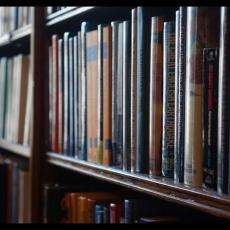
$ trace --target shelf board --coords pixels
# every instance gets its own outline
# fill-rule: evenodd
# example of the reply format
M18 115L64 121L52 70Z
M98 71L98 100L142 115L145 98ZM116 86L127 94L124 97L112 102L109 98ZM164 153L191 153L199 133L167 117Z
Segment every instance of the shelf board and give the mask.
M69 7L69 8L58 11L52 14L47 16L46 22L46 26L51 26L56 25L61 22L68 20L72 18L83 14L90 11L91 10L97 8L94 6L90 6L86 7Z
M47 162L54 165L64 168L105 181L116 184L141 192L158 197L167 201L194 208L216 216L225 218L230 219L230 196L225 195L221 195L216 192L198 188L194 188L180 184L175 183L171 180L166 178L159 177L151 178L146 175L135 174L111 167L104 166L79 160L54 153L47 153Z
M6 34L0 37L0 47L4 47L4 46L8 45L13 42L17 42L21 40L22 39L29 37L31 35L32 27L31 25L27 25L23 27L18 29L18 30L13 31Z
M30 158L31 152L31 151L30 147L24 146L19 144L15 144L5 140L1 139L0 140L0 148L1 148L5 150L9 151L21 156L28 158Z

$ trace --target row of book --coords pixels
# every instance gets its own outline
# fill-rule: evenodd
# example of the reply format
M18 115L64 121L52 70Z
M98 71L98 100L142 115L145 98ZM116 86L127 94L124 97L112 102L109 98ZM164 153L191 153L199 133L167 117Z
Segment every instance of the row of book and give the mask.
M1 159L0 166L0 223L30 223L30 212L29 208L30 208L29 200L30 200L29 196L30 192L29 181L29 176L28 172L23 168L21 169L18 163L14 161L3 159L5 160Z
M175 21L166 21L164 16L155 16L149 7L139 7L131 11L130 20L124 21L114 21L107 25L96 25L92 22L82 22L80 31L75 33L64 32L63 37L57 34L53 35L51 45L49 49L49 98L50 104L49 111L51 151L91 162L117 167L132 172L167 177L186 184L199 187L203 186L216 190L222 193L228 193L230 184L229 175L228 127L228 98L226 81L228 56L228 7L180 7L174 15Z
M123 195L113 192L93 189L88 186L87 190L84 186L72 185L48 184L44 186L44 215L43 219L44 223L92 224L114 224L151 223L191 223L194 221L206 221L206 217L199 213L191 212L184 207L176 206L164 201L154 198L148 198L138 195Z
M31 142L31 134L31 130L32 112L32 79L30 67L30 55L25 55L20 54L11 58L3 57L0 58L0 124L0 138L8 141L14 143L29 145Z
M29 24L31 24L32 20L32 7L0 7L0 36L18 29L23 27Z

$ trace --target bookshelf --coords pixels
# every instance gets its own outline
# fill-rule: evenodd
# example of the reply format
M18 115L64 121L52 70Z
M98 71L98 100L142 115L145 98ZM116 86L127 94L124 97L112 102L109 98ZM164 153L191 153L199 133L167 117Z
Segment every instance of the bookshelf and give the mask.
M179 205L206 213L210 215L222 218L226 220L230 220L230 199L229 195L222 195L214 191L185 185L182 183L177 183L170 179L159 176L155 176L151 177L146 174L133 173L112 167L105 166L65 156L59 153L50 152L48 145L48 119L49 107L47 98L49 98L48 89L48 61L48 48L52 34L56 33L61 34L69 29L73 31L73 24L77 26L75 32L79 30L81 22L97 17L97 24L110 22L114 20L130 18L132 7L99 7L95 6L85 7L68 7L62 10L46 16L46 7L33 7L33 19L32 24L6 35L0 38L0 50L6 52L16 47L26 50L30 49L31 57L33 85L32 140L31 148L20 145L10 143L4 140L0 140L0 148L19 155L29 159L29 169L31 186L30 191L31 213L31 222L40 224L43 220L43 187L49 177L54 178L52 174L56 172L50 171L50 165L55 166L57 171L65 169L69 172L73 172L77 175L84 175L109 184L112 184L167 201L173 204ZM170 19L178 7L159 7L153 10L158 16L162 13L169 14L168 19ZM54 183L58 182L53 180Z
M1 139L0 142L0 148L1 148L14 153L27 158L29 159L31 155L31 151L30 147L21 145L19 144L12 143L3 139Z

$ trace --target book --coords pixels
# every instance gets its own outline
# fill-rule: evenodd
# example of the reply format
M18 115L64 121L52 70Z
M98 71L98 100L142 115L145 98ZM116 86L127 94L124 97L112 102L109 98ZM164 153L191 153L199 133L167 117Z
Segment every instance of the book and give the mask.
M123 83L122 81L123 91L123 99L122 103L123 111L123 142L122 150L123 154L123 170L125 170L129 171L131 166L131 155L130 151L131 145L130 140L131 120L130 121L131 110L130 89L131 80L130 77L130 40L130 25L129 21L124 21L123 24L123 70L122 75Z
M163 97L162 99L163 83L163 26L164 18L159 16L160 17L151 17L151 44L150 67L150 94L149 127L149 172L150 176L157 176L161 175L161 153L162 131L162 103Z
M110 25L109 26L105 26L103 29L103 42L102 49L103 55L102 53L103 61L103 165L110 166L112 165L112 29Z
M229 105L230 99L228 95L230 88L230 83L228 79L229 74L228 61L230 57L229 55L230 45L229 41L230 29L229 20L230 14L229 7L221 7L220 33L220 39L219 62L219 77L218 86L219 84L218 93L218 128L217 151L217 189L219 193L224 193L229 194L230 190L229 175L229 161L230 157L229 152Z
M131 166L130 164L131 172L133 173L135 172L136 162L136 154L137 148L136 144L137 138L137 9L132 9L131 14L131 74L131 93L130 91L131 97L131 113L130 118L131 116L131 120L130 127L131 125L130 136L130 146L131 144L130 150Z
M186 68L186 27L187 23L186 21L187 11L187 7L179 7L179 15L177 21L179 29L176 32L176 56L176 62L175 69L176 67L175 76L175 133L174 156L174 180L177 182L183 182L184 178L184 143L185 121L185 90Z
M202 186L203 178L203 172L202 133L203 126L202 117L203 111L202 107L203 103L203 89L202 66L203 47L218 47L219 41L219 26L218 22L219 18L219 8L215 7L187 7L187 29L186 42L187 40L186 49L186 85L185 122L185 146L184 153L185 151L184 170L184 183L187 185Z
M173 178L174 172L174 133L175 99L175 42L175 22L171 21L172 22L164 22L164 48L163 55L164 59L163 70L163 116L162 145L162 175L166 177Z
M218 105L218 80L219 58L219 48L204 48L203 53L203 71L204 89L203 108L203 153L204 153L203 183L204 187L210 188L216 190L217 172L217 127Z
M150 20L148 16L145 12L145 7L138 7L137 10L137 135L136 170L137 173L148 173L149 169L148 165L149 159L148 147L149 145L149 101L149 64L150 38L149 34L150 26Z

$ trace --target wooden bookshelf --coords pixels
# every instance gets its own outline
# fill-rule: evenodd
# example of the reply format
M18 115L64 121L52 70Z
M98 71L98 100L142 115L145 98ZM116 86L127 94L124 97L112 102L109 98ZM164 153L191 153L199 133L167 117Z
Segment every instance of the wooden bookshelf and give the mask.
M0 47L7 46L11 46L13 42L14 43L19 42L25 39L29 38L30 34L31 36L32 27L30 24L19 29L6 34L4 36L0 37Z
M95 6L90 6L88 7L70 7L56 12L52 14L47 16L46 21L46 25L47 27L55 25L61 22L62 23L67 20L69 20L77 16L81 16L96 8Z
M119 185L141 192L152 195L165 200L171 202L193 208L206 212L213 215L225 218L230 219L230 201L229 196L224 195L220 195L215 192L205 190L196 188L188 187L182 184L177 184L170 180L162 177L156 178L151 178L146 175L135 174L124 171L117 169L87 162L75 159L58 154L52 153L47 153L47 162L51 164L95 178L112 183Z
M30 158L31 154L31 148L27 146L25 146L18 144L12 143L8 141L1 139L0 140L0 148L4 149L5 150L9 151L21 156L28 158Z

